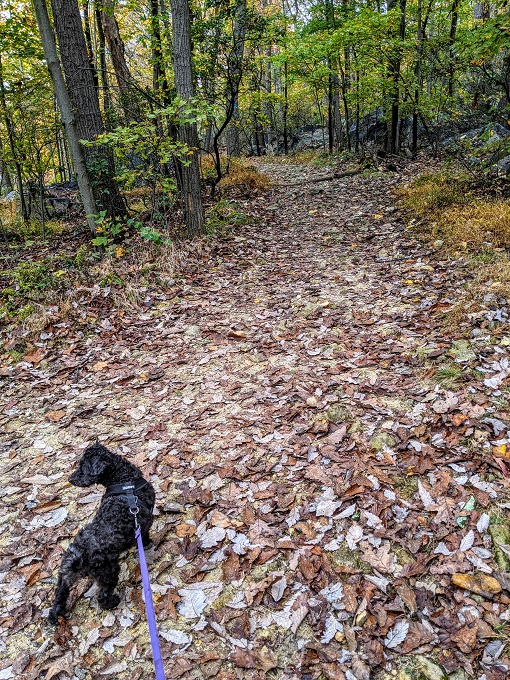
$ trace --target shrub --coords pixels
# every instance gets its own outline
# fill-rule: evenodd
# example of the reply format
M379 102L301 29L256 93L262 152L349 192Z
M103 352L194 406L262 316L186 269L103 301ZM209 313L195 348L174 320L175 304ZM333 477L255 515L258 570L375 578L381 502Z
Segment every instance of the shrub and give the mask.
M58 280L48 266L43 260L38 262L26 262L19 264L17 268L12 272L20 292L33 292L40 291L54 287Z

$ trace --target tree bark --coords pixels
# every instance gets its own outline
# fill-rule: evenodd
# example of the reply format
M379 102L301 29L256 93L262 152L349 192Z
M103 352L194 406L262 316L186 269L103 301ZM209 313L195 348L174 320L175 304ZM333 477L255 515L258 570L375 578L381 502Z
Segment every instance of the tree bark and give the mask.
M139 102L139 98L137 90L133 86L134 80L127 64L125 56L125 48L124 43L120 35L118 24L114 14L115 0L102 0L102 9L101 16L103 28L107 43L119 91L122 109L127 121L137 120L141 120L143 116Z
M187 164L179 162L177 170L180 176L181 195L185 216L188 236L192 238L205 233L205 227L201 196L201 188L198 153L198 133L196 123L184 123L180 126L179 133L180 141L187 145L190 151ZM194 95L192 72L192 67L190 15L188 0L171 0L171 7L174 44L173 61L175 86L178 96L185 101L191 100Z
M8 193L12 191L13 189L12 181L11 180L8 166L3 156L3 148L2 141L0 138L0 189L4 189Z
M420 90L422 78L421 66L423 42L422 11L422 0L418 0L417 11L417 58L415 71L416 83L414 98L414 105L412 125L412 143L411 150L413 155L417 154L418 142L418 127L419 105Z
M242 77L245 40L247 24L247 5L246 0L237 0L233 33L233 47L230 56L227 76L228 80L227 91L227 108L232 107L233 111L231 123L227 129L226 139L227 153L230 156L239 156L241 151L240 147L239 132L239 112L238 101L239 89Z
M89 64L77 0L51 0L56 34L69 97L72 104L76 129L80 139L92 141L105 130L101 114L97 92ZM110 149L95 144L84 148L84 153L90 175L96 204L100 211L105 211L108 218L125 217L126 207L114 178L115 173L113 155Z
M458 20L458 16L459 0L453 0L451 12L451 22L449 36L449 62L448 91L448 95L453 97L454 85L454 69L455 63L454 46L456 35Z
M399 30L398 35L399 42L394 56L390 62L390 75L392 82L391 105L390 142L389 149L390 153L394 154L398 152L399 148L398 128L399 116L399 86L401 62L402 46L405 36L406 0L399 0L400 14ZM396 5L397 0L392 0L388 4L388 9L393 9Z
M105 117L107 129L111 129L113 113L109 82L106 59L106 44L102 21L102 11L99 4L96 0L94 7L95 24L99 43L98 49L99 63L99 68L101 77L102 99L103 109Z
M77 177L78 184L90 230L95 234L96 228L93 215L97 214L97 209L87 170L84 153L80 143L75 124L71 101L68 94L58 58L54 34L49 19L45 0L33 0L40 34L47 64L49 70L70 148Z
M21 211L23 221L27 224L29 217L28 211L25 199L22 173L21 166L18 160L17 156L14 130L7 106L3 76L1 54L0 52L0 103L3 111L3 115L7 133L9 145L14 164L18 188Z
M94 49L93 51L92 37L89 12L89 0L82 0L83 16L84 33L87 50L88 59L93 76L96 89L99 90L99 81L97 71L95 66Z

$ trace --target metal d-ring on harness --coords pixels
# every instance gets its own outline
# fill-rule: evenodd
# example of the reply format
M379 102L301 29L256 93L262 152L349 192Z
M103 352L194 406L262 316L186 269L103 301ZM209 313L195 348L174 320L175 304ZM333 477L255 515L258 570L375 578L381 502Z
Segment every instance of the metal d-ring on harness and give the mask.
M134 491L141 486L134 483L125 483L111 488L111 493L122 493L126 496L129 507L129 512L134 516L135 530L135 536L137 543L146 611L151 644L155 671L156 680L165 680L163 665L157 632L157 628L149 576L141 532L137 517L140 510L139 505L139 500Z

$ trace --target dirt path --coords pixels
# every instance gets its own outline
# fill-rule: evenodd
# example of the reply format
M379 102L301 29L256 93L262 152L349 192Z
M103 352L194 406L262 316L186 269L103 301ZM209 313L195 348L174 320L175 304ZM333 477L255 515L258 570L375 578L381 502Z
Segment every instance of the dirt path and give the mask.
M69 487L65 481L82 448L96 437L142 466L158 491L153 550L148 553L168 678L347 678L391 677L393 667L420 668L424 678L440 677L440 667L455 680L484 672L487 680L507 677L508 659L504 648L509 599L504 590L505 546L494 561L493 542L510 543L505 517L506 471L508 340L495 324L497 308L472 317L465 339L450 338L441 326L442 313L465 299L466 274L461 264L442 261L412 238L394 209L392 187L405 176L355 177L313 185L287 186L326 171L264 162L260 167L282 186L258 200L260 223L245 228L177 282L167 296L146 291L148 308L129 322L100 318L97 334L82 338L63 353L48 350L39 361L2 369L2 471L3 501L0 678L150 678L151 661L135 554L130 552L121 576L122 603L116 611L104 614L86 583L78 594L68 624L54 632L44 625L57 567L72 535L94 510L99 494Z

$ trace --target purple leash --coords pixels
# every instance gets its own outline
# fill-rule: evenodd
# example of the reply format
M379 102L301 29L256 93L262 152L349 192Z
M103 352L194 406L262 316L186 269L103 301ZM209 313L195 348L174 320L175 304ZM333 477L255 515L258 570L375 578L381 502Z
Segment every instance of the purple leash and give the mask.
M165 680L163 665L159 643L152 594L140 527L137 518L139 510L137 496L132 492L137 488L135 483L128 482L118 486L119 492L125 493L128 503L130 513L134 516L135 528L135 536L137 543L144 596L146 612L151 644L156 680ZM113 487L117 493L117 487Z
M159 643L151 588L141 533L141 529L138 525L135 532L138 547L140 567L141 572L146 612L152 649L156 680L165 680L163 665Z

